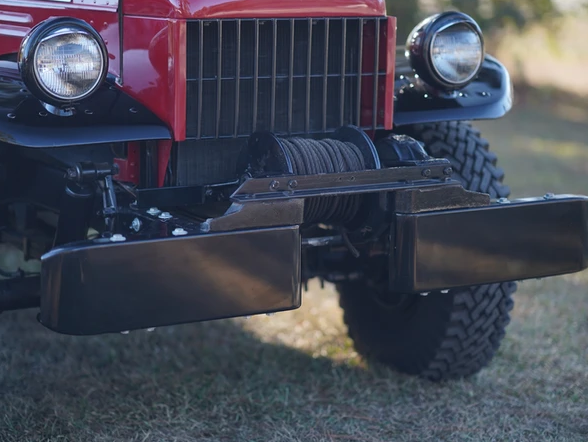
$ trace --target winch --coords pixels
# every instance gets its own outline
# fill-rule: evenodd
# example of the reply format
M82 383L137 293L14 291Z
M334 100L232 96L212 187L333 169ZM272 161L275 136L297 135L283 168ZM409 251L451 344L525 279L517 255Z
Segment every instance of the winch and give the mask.
M282 138L270 132L259 132L252 135L239 163L239 167L246 170L246 177L257 178L290 175L303 176L352 172L380 169L381 165L375 145L365 132L353 126L340 127L330 138L314 139L298 137ZM345 195L341 196L323 196L310 198L305 201L304 221L306 225L319 223L340 226L356 226L369 212L366 203L371 195ZM293 191L297 186L297 182L290 182L289 186Z

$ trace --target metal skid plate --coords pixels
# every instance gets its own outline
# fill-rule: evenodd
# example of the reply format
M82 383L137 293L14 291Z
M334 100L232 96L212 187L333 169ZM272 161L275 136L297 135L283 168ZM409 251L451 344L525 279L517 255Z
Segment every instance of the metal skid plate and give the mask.
M556 196L547 198L522 200L506 204L496 204L486 207L439 211L411 214L396 214L394 231L396 247L390 258L391 291L402 293L413 293L501 282L553 276L581 271L588 267L588 198L579 196Z
M42 259L41 323L54 331L76 335L98 334L288 310L300 307L300 258L301 242L298 226L242 231L231 233L215 233L171 238L121 242L83 243L54 250Z

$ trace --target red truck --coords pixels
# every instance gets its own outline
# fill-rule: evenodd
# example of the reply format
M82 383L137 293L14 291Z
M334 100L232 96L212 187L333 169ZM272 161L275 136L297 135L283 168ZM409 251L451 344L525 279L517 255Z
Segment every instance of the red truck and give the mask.
M56 332L77 335L120 333L186 323L286 311L300 307L303 285L315 277L336 285L350 335L359 353L371 361L436 381L473 375L491 361L504 336L516 281L579 272L588 266L588 200L586 196L554 195L511 201L494 153L469 120L502 118L512 107L512 84L505 66L485 52L483 33L472 17L453 11L435 15L417 25L400 51L396 39L396 19L381 0L3 0L0 6L0 226L0 310L38 308L40 324Z

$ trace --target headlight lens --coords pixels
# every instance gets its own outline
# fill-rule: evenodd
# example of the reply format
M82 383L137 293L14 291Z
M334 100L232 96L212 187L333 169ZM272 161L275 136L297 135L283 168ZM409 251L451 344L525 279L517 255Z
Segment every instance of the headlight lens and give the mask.
M87 23L81 20L67 17L59 17L47 20L35 26L22 42L19 54L19 66L23 80L30 91L44 103L59 107L69 106L74 102L88 97L98 89L106 77L108 69L108 58L105 44L98 32Z
M462 84L471 80L476 74L483 61L483 45L480 36L475 31L465 24L458 24L451 27L436 34L432 41L430 52L431 59L433 67L438 75L446 82L454 84Z
M63 28L51 33L41 40L34 53L33 61L35 74L41 87L50 94L62 100L76 100L85 97L93 91L101 81L105 65L100 45L92 36L82 31L71 28Z
M406 54L413 69L423 81L436 88L450 91L465 87L474 79L481 69L485 57L483 35L477 23L469 16L459 12L451 11L430 17L419 24L411 33L407 42Z

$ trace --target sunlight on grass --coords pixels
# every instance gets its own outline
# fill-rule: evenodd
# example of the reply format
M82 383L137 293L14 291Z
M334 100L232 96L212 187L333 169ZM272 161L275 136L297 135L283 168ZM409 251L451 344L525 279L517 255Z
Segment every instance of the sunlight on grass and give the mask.
M301 309L289 312L280 313L269 317L264 315L253 317L249 319L240 319L239 323L247 330L264 342L281 344L297 349L315 358L320 357L326 357L336 362L357 366L361 363L360 358L353 348L352 341L347 337L345 328L342 322L342 312L338 305L338 299L332 285L326 283L323 291L317 281L311 281L308 292L303 293L303 305Z
M579 171L584 172L588 171L588 144L583 144L576 142L570 142L560 141L555 144L551 141L539 138L526 136L514 136L513 142L520 150L525 151L531 155L539 155L543 157L552 158L558 161L564 160L568 163L570 167L578 168Z

